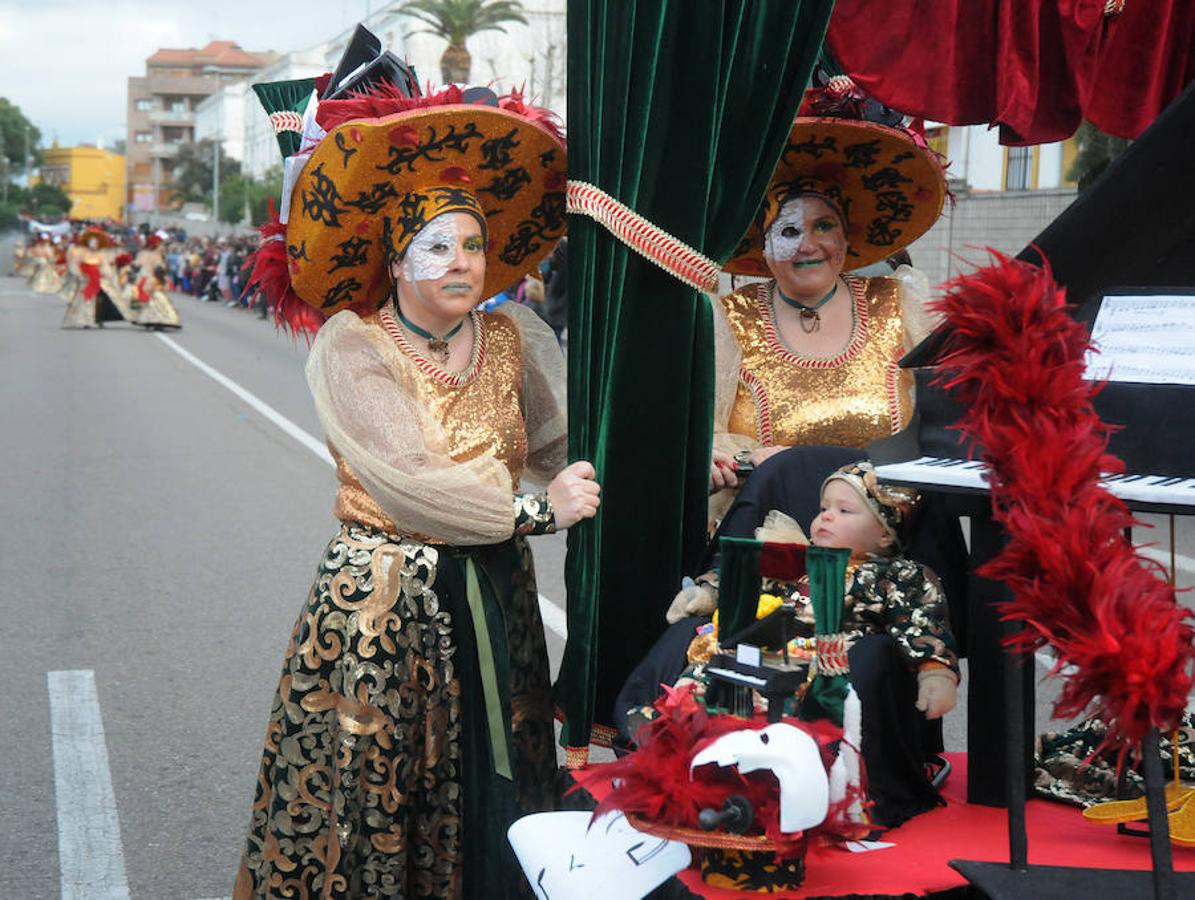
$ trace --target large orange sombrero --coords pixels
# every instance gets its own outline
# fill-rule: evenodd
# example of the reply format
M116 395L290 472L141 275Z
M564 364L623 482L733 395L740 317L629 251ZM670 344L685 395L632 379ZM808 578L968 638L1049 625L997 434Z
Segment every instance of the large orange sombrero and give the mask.
M846 269L855 269L883 260L923 235L940 216L946 193L945 172L934 153L903 130L865 121L823 117L797 117L774 173L764 202L764 210L795 194L814 193L830 199L845 216L848 241ZM724 268L729 274L770 276L763 254L764 238L763 209Z
M90 226L83 231L78 237L77 241L81 246L86 246L92 238L97 240L99 249L106 249L113 246L114 242L110 235L102 229L94 226Z
M378 117L350 119L331 128L312 153L294 187L285 234L291 286L298 297L327 317L343 309L373 310L383 303L390 289L388 259L442 207L442 193L462 189L477 199L484 214L487 238L484 296L492 296L517 282L546 255L565 231L566 156L562 141L551 128L527 114L519 102L498 106L457 103L426 105Z

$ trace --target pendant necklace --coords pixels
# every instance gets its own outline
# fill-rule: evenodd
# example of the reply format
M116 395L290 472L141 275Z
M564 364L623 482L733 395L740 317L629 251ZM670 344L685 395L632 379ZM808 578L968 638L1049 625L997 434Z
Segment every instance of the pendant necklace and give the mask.
M442 364L447 362L449 358L449 341L463 328L464 320L460 322L444 335L439 337L415 324L403 314L396 298L394 304L395 310L400 321L410 332L427 341L427 348L429 353L434 360Z
M799 325L804 333L809 334L820 330L820 315L818 310L833 298L838 288L837 281L829 292L814 304L806 305L784 295L777 284L775 289L778 296L789 306L799 311Z

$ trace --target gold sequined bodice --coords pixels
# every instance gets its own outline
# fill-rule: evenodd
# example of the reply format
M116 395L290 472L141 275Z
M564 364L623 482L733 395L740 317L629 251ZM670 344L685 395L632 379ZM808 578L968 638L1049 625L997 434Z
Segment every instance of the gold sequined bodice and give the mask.
M899 282L896 278L845 277L853 303L853 330L849 345L834 358L800 357L782 344L768 299L772 282L752 284L721 298L732 333L741 352L738 386L729 421L729 432L751 436L765 446L831 445L860 448L905 427L912 411L912 374L896 366L905 349Z
M470 367L463 373L449 373L437 367L400 337L398 344L409 357L417 372L413 382L420 403L431 412L446 433L451 459L463 463L487 453L494 456L508 468L513 484L517 486L527 458L527 436L521 406L521 391L523 359L521 337L515 324L506 315L480 312L474 321L478 331ZM358 522L390 533L409 534L400 524L391 521L364 489L349 465L333 447L329 447L336 463L339 486L334 514L343 521ZM377 313L362 318L366 324L379 328L387 341L395 339L385 331Z

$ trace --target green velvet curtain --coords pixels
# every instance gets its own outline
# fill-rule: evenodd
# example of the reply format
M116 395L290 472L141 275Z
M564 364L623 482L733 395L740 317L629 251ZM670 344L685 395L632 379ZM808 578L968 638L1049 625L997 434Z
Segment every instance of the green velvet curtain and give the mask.
M663 613L685 574L697 565L704 545L713 394L712 316L706 298L640 257L587 217L569 218L569 377L571 458L593 461L604 491L598 519L570 530L566 571L569 635L556 692L566 718L564 744L586 747L594 724L610 722L614 698L631 669L663 630ZM728 259L756 213L819 51L834 0L568 0L568 101L569 177L596 185L652 222L720 263Z
M718 634L723 637L735 635L754 621L758 607L761 585L761 556L763 545L759 540L724 537L720 539L719 567Z
M807 549L806 560L810 591L810 602L813 609L816 635L831 635L842 631L845 608L845 575L851 551L847 548L811 547ZM809 721L826 718L841 726L843 719L843 704L850 685L848 676L816 674L802 702L801 717Z

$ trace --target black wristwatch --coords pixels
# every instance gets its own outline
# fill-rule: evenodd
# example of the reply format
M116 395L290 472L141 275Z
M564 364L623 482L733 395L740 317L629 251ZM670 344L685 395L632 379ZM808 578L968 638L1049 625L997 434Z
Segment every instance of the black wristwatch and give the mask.
M742 450L737 452L733 456L735 473L740 476L748 474L754 470L755 466L751 459L752 450Z

